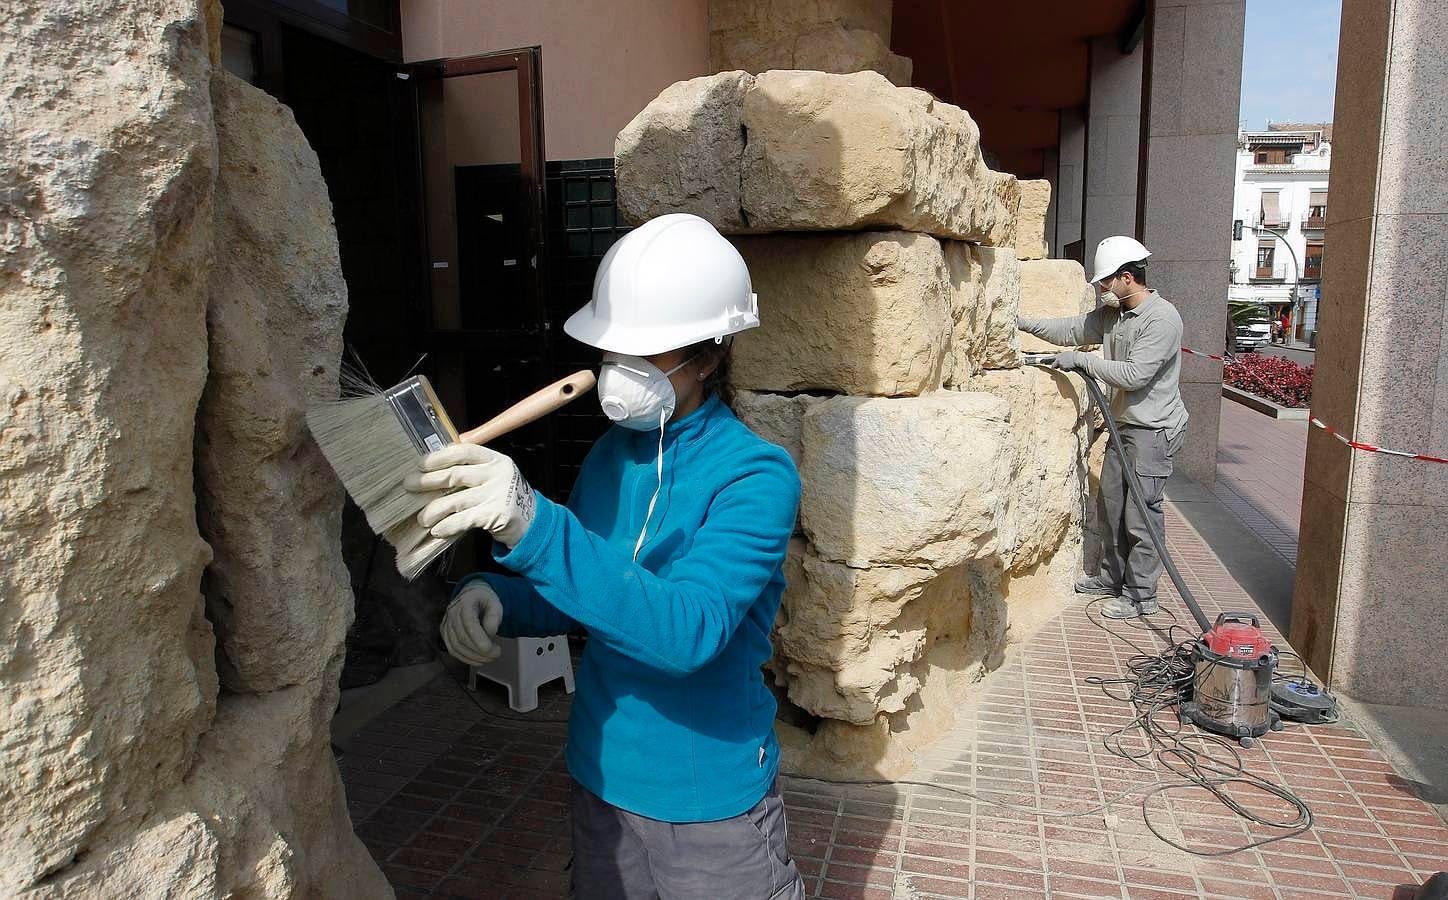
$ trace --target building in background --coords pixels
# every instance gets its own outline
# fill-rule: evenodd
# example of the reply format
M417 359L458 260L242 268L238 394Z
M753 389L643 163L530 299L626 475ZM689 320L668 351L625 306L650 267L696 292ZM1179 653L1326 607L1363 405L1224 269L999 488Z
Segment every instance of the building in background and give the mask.
M1239 133L1235 180L1230 299L1260 302L1277 318L1284 306L1291 305L1294 338L1315 345L1319 305L1331 152L1331 123L1308 125L1270 125L1267 131Z

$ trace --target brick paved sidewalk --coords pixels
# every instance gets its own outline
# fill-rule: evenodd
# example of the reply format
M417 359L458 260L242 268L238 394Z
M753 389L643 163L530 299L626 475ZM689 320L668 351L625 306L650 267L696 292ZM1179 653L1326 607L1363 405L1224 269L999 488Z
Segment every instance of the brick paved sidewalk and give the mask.
M1303 488L1308 422L1277 420L1223 397L1221 404L1215 495L1249 529L1295 568Z
M1290 787L1312 807L1316 827L1299 837L1213 860L1176 851L1146 830L1139 793L1164 775L1159 762L1142 769L1106 752L1101 737L1127 720L1127 709L1082 680L1089 675L1115 677L1134 650L1126 638L1155 653L1160 643L1145 628L1114 624L1125 639L1101 632L1078 600L1012 653L962 710L958 728L923 755L916 783L866 788L786 778L791 845L813 898L955 897L1267 898L1394 897L1397 886L1415 884L1448 865L1448 827L1414 795L1352 726L1291 726L1241 755L1251 771ZM357 830L403 898L566 897L569 850L565 800L569 780L560 757L566 727L550 721L566 714L567 699L559 687L544 690L542 707L519 722L497 691L474 696L494 714L484 713L460 686L444 675L366 727L340 762ZM1173 840L1201 848L1230 847L1271 833L1258 825L1250 828L1205 793L1192 788L1150 799L1151 820ZM1207 611L1251 609L1251 603L1197 534L1169 507L1170 546L1186 581ZM950 786L1035 809L1073 814L1046 818L953 793ZM1256 794L1238 797L1266 815L1291 818L1290 808ZM1191 619L1169 588L1163 604L1184 625ZM1129 791L1138 792L1102 811L1100 805Z

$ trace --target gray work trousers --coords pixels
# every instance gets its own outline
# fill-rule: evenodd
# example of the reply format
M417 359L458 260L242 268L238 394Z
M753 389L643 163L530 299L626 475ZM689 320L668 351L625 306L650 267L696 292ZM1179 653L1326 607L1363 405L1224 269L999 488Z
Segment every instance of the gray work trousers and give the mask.
M1127 494L1129 487L1115 448L1107 445L1098 503L1101 527L1102 555L1098 578L1106 584L1118 586L1122 597L1136 601L1155 600L1163 564L1151 540L1147 525L1134 502ZM1163 506L1166 481L1172 472L1172 458L1181 446L1185 429L1169 439L1165 430L1121 424L1119 429L1127 458L1131 461L1143 489L1145 503L1151 520L1160 534L1165 535Z
M787 847L785 806L776 780L764 797L748 811L728 819L695 823L668 823L621 810L574 782L570 798L573 843L572 894L576 900L691 900L804 900L803 881Z

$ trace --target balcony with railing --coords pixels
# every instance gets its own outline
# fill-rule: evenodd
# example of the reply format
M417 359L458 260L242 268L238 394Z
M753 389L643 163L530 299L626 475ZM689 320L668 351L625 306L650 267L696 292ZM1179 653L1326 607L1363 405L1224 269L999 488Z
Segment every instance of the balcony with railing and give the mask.
M1325 228L1325 206L1319 205L1308 207L1307 213L1302 222L1302 228L1307 229L1321 229Z

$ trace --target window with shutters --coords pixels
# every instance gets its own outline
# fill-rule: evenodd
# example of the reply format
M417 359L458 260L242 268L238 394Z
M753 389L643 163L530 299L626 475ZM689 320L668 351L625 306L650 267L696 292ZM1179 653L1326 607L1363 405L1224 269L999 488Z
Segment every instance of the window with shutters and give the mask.
M1257 253L1256 278L1273 278L1275 244L1269 241L1259 242Z
M1324 246L1323 242L1307 242L1303 274L1303 280L1317 280L1321 278L1321 271L1323 251Z
M1279 204L1279 191L1263 191L1261 195L1261 225L1275 227L1282 225Z
M1325 228L1325 211L1327 200L1327 191L1311 191L1310 195L1308 212L1303 224L1305 228Z

